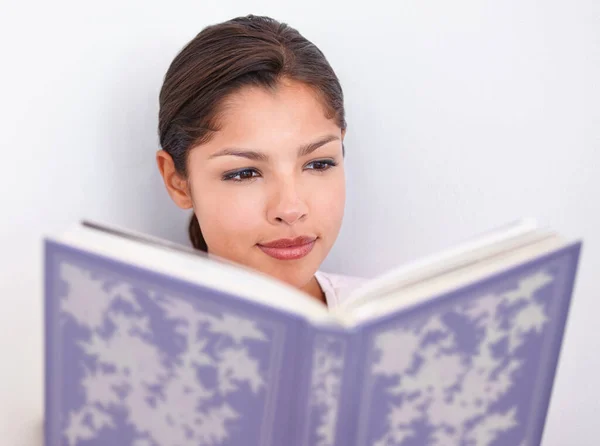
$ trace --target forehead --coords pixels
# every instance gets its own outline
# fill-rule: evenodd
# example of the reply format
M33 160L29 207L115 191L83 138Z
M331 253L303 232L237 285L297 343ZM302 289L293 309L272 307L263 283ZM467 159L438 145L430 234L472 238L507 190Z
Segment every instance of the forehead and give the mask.
M327 117L326 110L318 93L311 87L299 82L286 80L281 82L273 89L253 86L244 88L230 96L223 104L219 114L219 131L213 135L212 141L220 145L226 143L242 143L255 142L268 146L272 144L285 144L287 140L295 146L304 139L311 139L324 133L330 133L338 128L335 120Z

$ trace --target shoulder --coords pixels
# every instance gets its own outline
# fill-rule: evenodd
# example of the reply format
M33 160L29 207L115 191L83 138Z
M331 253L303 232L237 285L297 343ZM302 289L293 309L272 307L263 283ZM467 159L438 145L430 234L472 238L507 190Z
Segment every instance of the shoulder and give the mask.
M328 273L318 270L315 276L326 297L328 307L331 308L337 306L347 298L352 291L360 286L366 279L354 276L350 276L338 274Z

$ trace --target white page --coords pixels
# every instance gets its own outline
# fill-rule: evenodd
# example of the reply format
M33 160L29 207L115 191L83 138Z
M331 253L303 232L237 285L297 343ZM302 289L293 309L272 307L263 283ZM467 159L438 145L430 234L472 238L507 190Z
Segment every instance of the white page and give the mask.
M355 291L351 295L341 306L350 311L355 308L381 296L400 289L414 282L426 280L435 276L461 267L465 267L483 257L489 256L502 251L513 249L518 246L546 236L551 231L539 229L534 219L525 219L494 229L444 251L395 268L384 274L368 281Z
M440 274L429 280L421 281L368 302L349 311L343 309L345 325L356 325L389 314L401 311L420 304L452 291L541 256L562 248L567 245L567 241L557 235L550 235L541 239L536 240L512 250L504 251L482 259L469 267L451 271L445 274Z
M193 252L165 248L157 245L144 243L79 225L59 237L49 238L83 250L181 279L188 282L213 288L226 293L234 294L252 301L304 317L316 324L335 323L335 318L324 305L309 297L304 293L284 283L264 274L226 262L210 259L205 255L197 255ZM145 237L139 234L128 232L134 236ZM159 244L163 241L151 238Z

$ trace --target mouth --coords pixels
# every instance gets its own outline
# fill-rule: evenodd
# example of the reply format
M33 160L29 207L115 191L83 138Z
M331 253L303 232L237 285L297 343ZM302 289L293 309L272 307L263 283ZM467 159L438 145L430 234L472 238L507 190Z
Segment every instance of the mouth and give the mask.
M293 239L281 239L265 243L260 243L256 245L266 254L278 260L293 260L303 258L311 252L317 239L316 237L301 236Z

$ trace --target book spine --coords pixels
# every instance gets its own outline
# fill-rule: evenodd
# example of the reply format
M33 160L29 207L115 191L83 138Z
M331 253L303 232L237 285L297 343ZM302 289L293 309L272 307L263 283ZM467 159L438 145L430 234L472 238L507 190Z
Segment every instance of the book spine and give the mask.
M353 423L352 405L357 358L353 349L356 338L351 331L337 327L315 327L307 324L304 338L297 354L297 370L296 375L297 403L294 407L293 425L295 441L291 444L298 446L349 446L348 430Z
M364 376L367 369L370 365L366 363L364 351L365 351L363 329L360 327L356 327L346 332L347 344L347 350L340 388L340 400L338 417L339 421L337 426L335 446L352 446L356 444L357 429L360 421L358 418L361 396L362 396L365 378Z

